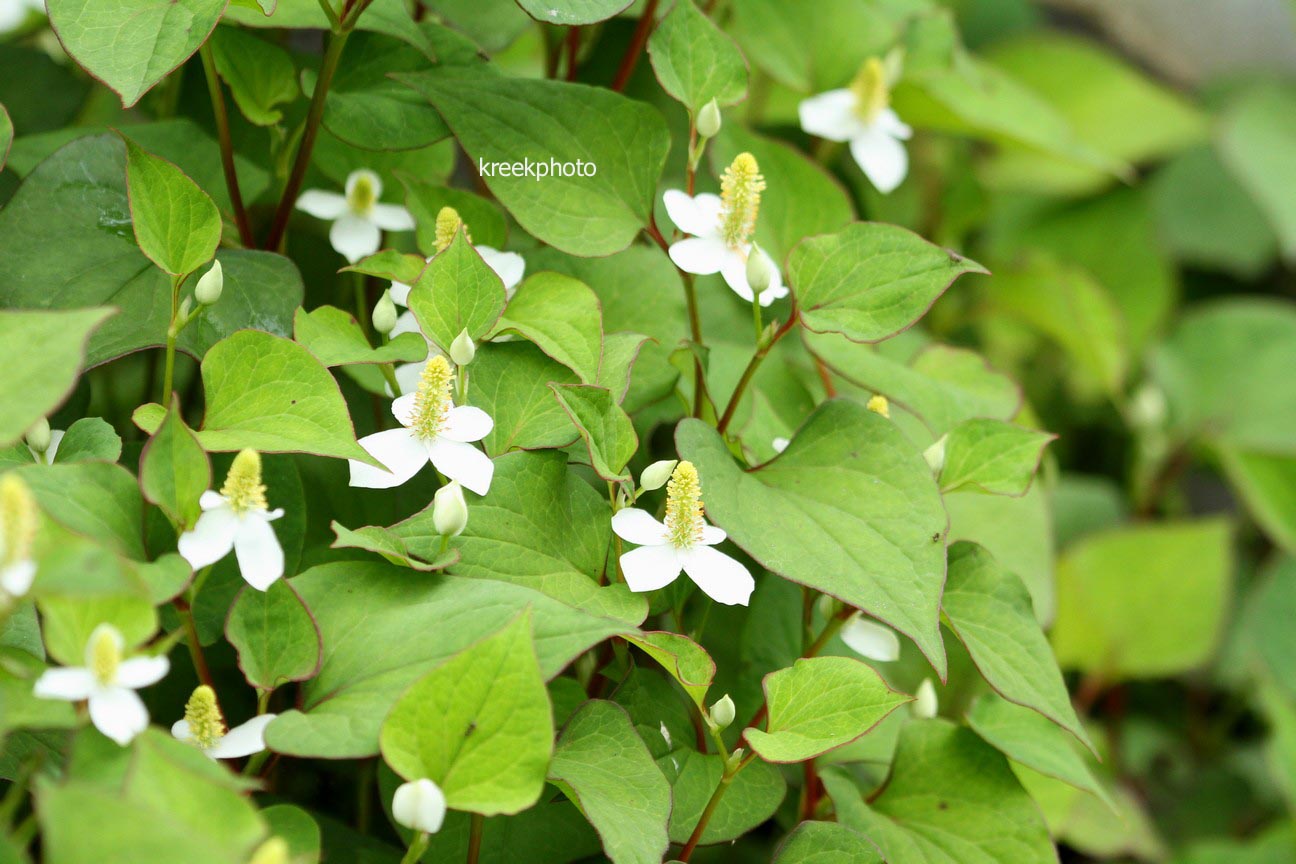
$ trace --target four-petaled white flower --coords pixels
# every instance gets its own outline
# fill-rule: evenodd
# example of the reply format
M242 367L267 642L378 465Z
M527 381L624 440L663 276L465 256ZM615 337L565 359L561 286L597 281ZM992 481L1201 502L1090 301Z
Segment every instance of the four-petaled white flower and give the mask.
M454 374L444 355L437 355L428 361L415 391L393 400L392 413L402 426L363 437L358 443L388 470L354 460L350 461L350 486L370 488L391 488L405 483L430 461L441 474L482 496L488 492L494 469L492 460L470 443L484 439L494 426L490 416L477 407L455 405L450 395Z
M744 565L712 547L726 539L726 532L705 522L698 472L690 461L679 461L667 486L667 504L664 524L642 509L629 508L618 511L611 520L616 535L640 547L620 556L621 568L630 590L637 592L656 590L673 582L683 570L700 589L714 600L725 605L747 605L755 584L752 576Z
M87 700L91 721L103 734L123 746L148 727L149 713L135 690L154 684L165 676L170 668L166 656L144 656L122 659L125 645L123 636L115 626L104 623L97 626L91 634L85 650L85 667L48 668L35 683L34 692L37 697L70 701Z
M322 190L306 190L297 198L296 207L318 218L333 221L329 236L333 248L352 263L378 251L381 241L381 230L396 231L411 230L416 226L412 216L404 206L381 203L382 181L378 174L368 169L359 169L351 173L346 180L344 195Z
M244 757L266 750L264 735L265 729L277 714L261 714L232 729L228 729L211 686L201 685L194 690L186 705L185 716L172 725L171 732L176 739L192 743L213 759L227 759Z
M431 780L425 778L404 783L396 789L392 802L392 816L399 825L412 830L430 834L438 832L443 824L446 808L446 799L440 787Z
M721 185L721 196L705 193L691 197L680 190L667 190L663 195L663 202L671 219L680 230L691 236L669 246L670 259L683 271L698 275L721 274L731 289L746 301L753 302L753 291L747 278L747 261L753 247L751 240L759 210L760 196L766 184L751 153L740 153L726 170ZM770 284L760 294L759 303L766 307L789 293L782 283L777 264L764 250L758 248L756 253L764 257L770 274Z
M215 563L234 549L242 577L254 588L263 592L284 574L284 553L270 522L284 515L283 509L269 510L265 495L266 488L262 483L261 458L255 450L245 449L235 457L220 493L208 489L200 498L202 513L193 528L179 536L178 551L195 570Z
M802 130L833 142L848 142L854 159L875 187L885 195L899 186L907 174L908 158L903 142L912 137L912 130L889 106L889 91L894 82L884 63L877 58L869 58L850 87L825 92L801 101L798 110Z
M17 475L10 473L0 478L0 609L8 605L6 594L11 598L20 597L27 593L35 577L37 566L31 555L38 526L38 512L36 503L26 483Z
M898 637L895 632L886 626L865 618L856 611L843 625L840 632L841 639L850 649L867 658L881 662L890 662L898 659L900 652L900 645Z

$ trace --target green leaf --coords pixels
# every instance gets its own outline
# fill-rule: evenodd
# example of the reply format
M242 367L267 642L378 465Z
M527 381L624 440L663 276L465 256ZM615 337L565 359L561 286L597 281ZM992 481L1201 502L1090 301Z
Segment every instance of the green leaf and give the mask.
M173 163L148 153L126 137L127 155L127 182L133 227L136 239L145 255L164 271L175 276L189 275L212 259L220 242L221 222L219 211L209 197Z
M1296 683L1285 674L1296 662L1296 632L1288 625L1296 611L1296 559L1285 558L1267 568L1248 605L1250 629L1248 640L1252 643L1275 684L1281 686L1290 699L1296 699Z
M123 107L130 108L151 88L195 53L212 32L225 9L226 0L180 0L174 3L160 3L150 0L55 0L47 6L51 23L62 45L81 67L120 95Z
M529 808L539 800L554 745L551 706L532 640L532 612L527 609L498 632L455 655L416 681L395 704L382 727L381 751L388 764L406 780L430 778L443 790L448 807L486 815L513 814Z
M110 424L98 417L86 417L75 421L66 431L58 446L54 462L63 463L81 461L98 461L115 462L120 458L122 450L122 441Z
M86 647L96 628L105 623L116 627L122 635L128 653L152 637L158 630L158 616L149 598L125 593L101 596L46 596L39 600L43 637L50 657L63 665L84 666L86 659Z
M948 522L928 464L894 424L854 402L831 399L811 414L781 456L752 471L744 472L734 462L720 436L700 421L686 420L677 428L676 441L680 456L697 464L709 517L767 570L842 599L912 637L942 677L945 670L945 654L939 632L939 601L945 576L944 541Z
M466 329L473 340L480 340L489 332L499 318L506 301L503 283L478 254L460 231L448 247L431 260L412 287L408 299L409 308L413 311L423 333L446 352L455 338Z
M294 340L306 348L326 367L356 364L405 363L423 361L427 355L426 343L419 334L410 332L400 334L376 348L371 346L364 332L353 315L333 306L322 306L308 312L299 307L294 317Z
M1055 558L1053 499L1041 484L1036 484L1022 497L992 496L966 492L951 493L943 497L950 520L947 543L965 540L974 542L988 550L1005 570L1021 578L1032 598L1036 620L1046 627L1052 623L1056 613Z
M1231 485L1240 495L1255 520L1274 543L1291 554L1296 554L1296 458L1249 452L1222 445L1219 449L1220 460Z
M291 856L290 860L297 864L319 864L321 856L321 834L319 826L309 812L292 804L275 804L261 810L261 814L269 825L271 835L283 838L288 844Z
M443 81L427 72L398 77L421 92L433 103L473 161L510 164L524 158L575 164L579 161L596 166L594 176L550 176L538 183L535 176L503 176L493 168L482 176L486 185L524 229L543 242L574 255L607 255L627 247L649 221L656 185L670 144L666 126L656 109L605 89L555 81L488 77Z
M513 331L538 345L546 354L574 371L586 385L598 382L603 346L602 316L598 297L583 283L570 277L543 271L528 278L518 286L493 332Z
M1035 619L1030 595L1018 577L1002 568L989 553L974 543L960 542L950 546L948 572L942 605L951 627L964 644L983 677L1004 698L1039 712L1071 733L1088 748L1094 748L1072 706L1070 697L1046 638Z
M1044 448L1057 436L997 420L975 419L964 422L950 431L946 440L944 461L940 474L942 492L964 489L1017 497L1026 493L1040 464Z
M798 245L789 257L788 271L803 322L811 331L841 333L856 342L877 342L894 335L915 323L958 276L968 273L988 273L977 263L930 243L906 229L878 223L854 223L835 235L809 238Z
M842 825L831 822L806 821L799 824L778 849L773 860L773 864L841 864L848 861L854 864L883 864L876 848L862 835Z
M591 699L564 726L548 771L548 779L559 786L599 831L606 854L616 864L660 864L668 846L667 826L672 808L671 789L631 722L624 709L612 702Z
M595 23L612 17L631 5L632 0L517 0L519 6L536 20L545 23L555 25L578 26Z
M31 465L17 469L15 473L26 482L44 513L73 532L90 538L119 554L138 560L145 559L142 523L143 502L134 477L120 465L103 462L80 462L54 465Z
M1263 85L1245 93L1224 115L1219 146L1225 164L1264 212L1277 235L1286 261L1296 260L1296 208L1291 195L1296 188L1296 159L1292 156L1296 138L1296 120L1292 117L1296 104L1296 94L1293 90L1272 85Z
M744 735L752 750L769 762L785 763L806 761L852 741L866 733L899 706L911 700L907 695L891 690L872 667L856 659L844 657L815 657L799 659L790 667L766 675L763 684L768 710L768 722L765 731L754 728L745 729Z
M760 761L754 761L733 778L728 790L721 799L701 837L702 845L724 843L740 837L768 820L780 806L786 793L786 783L776 767ZM680 844L687 842L708 802L721 782L724 756L716 754L702 754L690 749L678 749L657 759L657 765L672 785L673 805L668 833L672 842Z
M288 580L279 579L263 592L248 586L241 589L231 608L225 626L225 636L238 653L239 666L249 684L261 690L273 690L285 682L307 680L318 671L321 660L322 645L319 631L309 610Z
M901 732L889 778L879 794L865 803L849 777L836 768L825 770L821 776L837 810L838 823L861 832L877 845L886 861L920 861L932 864L963 864L971 859L992 864L1054 864L1058 857L1036 805L1018 783L1004 757L971 732L940 719L908 723Z
M330 548L354 548L376 553L392 563L423 572L442 570L457 562L460 557L458 551L450 549L442 551L441 546L443 538L436 533L429 506L425 510L391 527L367 526L352 530L333 520L330 525L336 538Z
M0 363L6 371L0 378L0 445L7 445L20 439L33 423L54 411L70 393L80 372L90 334L114 312L109 309L96 308L62 312L0 310Z
M587 446L593 468L600 477L611 482L627 481L631 478L624 468L638 449L639 440L631 420L617 402L614 394L605 388L585 385L551 385L554 395L570 417Z
M1109 681L1169 676L1196 668L1211 658L1222 633L1232 560L1229 523L1215 519L1192 522L1168 522L1141 525L1090 535L1069 548L1058 564L1058 613L1051 637L1058 662L1065 668L1077 668ZM1130 579L1130 572L1138 572L1139 579Z
M611 636L634 631L624 622L583 612L532 589L488 579L438 575L412 578L410 569L377 562L350 561L317 566L290 580L314 616L323 640L323 658L319 674L303 685L301 709L282 713L267 729L267 741L276 752L326 758L358 758L378 753L380 726L395 702L414 681L474 643L505 626L529 606L534 613L536 650L543 675L551 679L579 654ZM429 622L435 622L435 639L427 639Z
M736 44L705 15L700 12L692 0L679 0L668 14L658 22L648 42L649 59L659 82L664 90L687 107L692 115L714 98L720 105L731 105L741 100L746 94L748 74L746 62Z
M257 126L274 126L283 120L283 113L279 106L293 101L301 94L294 65L288 52L274 43L234 26L217 27L209 42L216 67L220 76L229 86L235 102L246 118Z
M638 647L659 663L681 686L699 709L705 710L705 697L716 673L716 664L704 647L686 636L667 631L648 631L638 635L627 636L627 640Z
M474 244L502 250L507 240L507 224L504 214L495 203L465 190L431 183L410 175L402 175L400 179L406 190L406 206L417 221L417 246L429 256L436 251L436 216L443 207L450 206L458 212Z
M470 371L468 403L486 411L494 422L491 432L483 441L486 452L493 457L515 449L527 450L565 447L578 438L569 416L555 399L549 384L575 384L576 376L570 370L547 357L538 347L526 341L480 344Z

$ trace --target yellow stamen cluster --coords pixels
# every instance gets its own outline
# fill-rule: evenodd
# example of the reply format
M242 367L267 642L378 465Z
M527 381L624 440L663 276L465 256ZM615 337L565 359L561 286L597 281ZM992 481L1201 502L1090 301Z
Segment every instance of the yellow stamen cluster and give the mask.
M122 659L122 644L120 635L112 628L102 624L94 630L90 638L87 653L87 664L94 678L102 685L109 685L114 682Z
M704 508L699 477L694 465L687 461L680 461L675 468L667 485L667 502L664 522L669 540L676 548L688 548L700 541L704 525Z
M755 157L746 151L737 155L726 169L721 181L721 194L720 233L727 244L732 248L739 248L744 245L754 230L759 210L761 193L766 187Z
M259 453L251 449L244 449L235 458L219 493L228 500L231 507L237 514L252 510L267 510L268 504L265 495L266 487L262 482L262 467Z
M377 200L377 195L373 180L369 174L361 173L355 180L347 195L347 202L350 209L357 214L366 215L371 212Z
M453 381L453 372L449 363L444 356L438 354L429 360L422 374L414 399L410 428L416 437L425 441L433 439L439 433L451 405L451 389Z
M850 88L856 97L856 113L866 124L875 120L879 113L888 107L890 96L885 67L881 59L874 57L866 61L853 81Z
M30 559L32 547L37 528L37 509L35 501L26 483L12 473L0 478L0 568Z
M889 403L886 397L880 394L876 394L868 400L866 407L871 411L889 419L890 418Z
M447 248L453 241L459 230L463 229L465 240L471 243L471 235L456 209L445 205L438 213L435 222L435 251L439 253Z
M186 705L184 718L188 725L193 739L199 746L205 749L210 748L224 736L227 730L224 718L216 699L216 694L210 686L200 685L193 692Z

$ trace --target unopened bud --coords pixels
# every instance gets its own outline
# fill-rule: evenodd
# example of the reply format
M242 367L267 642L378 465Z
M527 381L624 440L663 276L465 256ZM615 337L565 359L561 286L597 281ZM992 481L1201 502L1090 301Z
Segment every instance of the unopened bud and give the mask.
M712 138L718 134L722 126L722 114L714 97L700 109L697 118L696 126L699 135L704 138Z
M937 716L938 706L938 700L936 691L931 679L927 678L922 681L918 688L915 701L912 706L913 715L920 719L929 719Z
M438 534L444 537L458 536L466 527L468 520L468 510L459 481L452 481L436 491L434 496L433 509L433 518L434 526Z
M678 460L660 460L649 465L640 475L640 481L642 488L646 491L657 490L666 484L675 468Z
M465 327L452 342L449 348L449 354L452 360L460 367L469 365L473 361L476 351L475 343Z
M199 304L206 305L212 305L219 300L223 290L223 270L219 259L213 261L212 267L199 279L194 291L194 297Z
M390 334L396 325L398 317L398 311L390 294L390 290L385 290L373 309L371 320L375 331L385 335Z
M192 299L186 296L181 303L178 312L177 321L173 326L179 329L188 323L193 307Z
M432 833L439 831L443 823L446 810L446 801L442 790L431 779L421 779L403 784L395 791L392 803L392 816L399 825L419 832Z
M759 246L753 244L747 258L746 267L746 278L754 296L758 298L770 286L773 276L767 256Z
M726 693L722 698L712 705L709 714L710 721L716 729L722 730L728 727L736 717L736 707L730 696Z
M32 425L26 433L25 438L27 445L34 451L38 453L44 453L51 444L51 428L46 418L41 418Z
M931 468L933 472L938 474L942 470L945 459L946 449L947 435L942 435L937 441L924 450L923 456Z

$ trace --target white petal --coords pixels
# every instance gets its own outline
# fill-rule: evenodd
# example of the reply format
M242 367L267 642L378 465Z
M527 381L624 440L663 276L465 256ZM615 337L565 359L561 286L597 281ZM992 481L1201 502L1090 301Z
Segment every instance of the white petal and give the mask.
M345 190L347 197L351 196L357 183L362 179L367 179L372 191L372 196L376 200L381 197L383 186L381 176L371 169L361 168L353 171L349 174L345 182Z
M902 121L893 109L887 108L880 111L873 122L873 126L891 137L903 140L907 140L912 137L913 131L911 127Z
M379 228L389 231L409 231L415 229L415 222L412 216L405 207L397 205L381 203L375 203L370 218Z
M339 217L332 225L329 235L331 245L351 263L374 253L380 248L380 231L377 225L367 219L348 212Z
M850 147L852 154L862 170L877 189L884 194L888 194L901 184L907 174L908 160L906 151L902 142L874 127L851 140Z
M401 485L414 476L429 460L422 443L407 429L399 428L376 433L360 439L358 443L389 470L385 471L355 460L349 460L351 486L366 488L390 488Z
M118 667L115 682L117 686L133 689L139 689L156 683L166 676L169 670L169 659L164 656L138 656L122 661Z
M60 444L66 434L66 430L51 430L50 435L50 442L45 451L45 462L50 463L55 462Z
M864 125L855 112L857 101L856 95L850 89L840 89L825 92L803 100L797 108L802 130L810 134L832 141L843 142L859 134Z
M525 272L525 261L522 256L515 253L500 251L488 246L474 246L475 250L480 254L486 264L499 276L507 292L519 285Z
M850 649L867 658L882 662L890 662L898 659L900 652L900 644L897 634L889 628L856 614L845 623L840 632L841 639Z
M398 316L395 326L389 335L393 339L397 336L403 333L410 332L423 335L417 319L413 313L409 311L405 311Z
M494 465L489 457L469 443L463 443L439 436L426 446L427 456L438 470L449 479L459 481L462 486L480 495L487 495L493 475Z
M611 519L611 527L616 534L623 539L640 546L656 546L666 542L667 529L663 524L646 511L636 508L626 508L617 512Z
M320 190L306 190L297 198L296 208L304 211L317 218L327 220L334 220L346 213L348 209L345 196L336 193Z
M460 406L449 409L445 422L438 435L453 441L466 442L477 442L489 435L493 427L493 420L484 410L471 406Z
M178 551L190 564L195 570L210 565L227 555L232 548L238 524L238 517L228 505L228 503L202 512L193 529L182 534L178 541Z
M409 427L413 421L413 416L416 400L415 388L407 392L403 388L401 396L396 398L391 405L391 410L394 417L402 426Z
M73 701L85 699L95 690L96 682L89 669L82 667L66 667L64 668L52 668L45 671L36 682L34 688L34 695L40 698Z
M186 719L182 718L172 725L171 730L171 734L178 740L186 742L192 740L192 733Z
M716 194L704 193L691 197L681 190L667 190L663 195L663 203L672 222L684 233L696 236L713 236L718 232L721 207L721 199Z
M707 524L704 524L701 537L701 543L708 546L716 545L724 541L727 537L727 533L721 528Z
M89 711L92 722L101 733L123 746L148 727L148 712L141 699L133 690L122 687L97 688L89 697Z
M670 258L681 270L698 275L709 275L720 271L724 263L726 255L731 251L719 237L690 237L672 244L668 250Z
M624 554L620 558L621 569L629 588L634 592L644 592L660 589L671 583L679 576L681 569L680 559L675 547L669 544L643 546Z
M441 829L446 810L446 802L443 791L430 779L420 779L400 785L394 794L392 802L392 811L393 819L402 826L412 830L428 833L435 833Z
M727 605L748 605L750 596L754 589L754 579L744 565L727 555L709 546L696 546L679 554L683 569L701 590L717 602Z
M728 286L740 297L748 303L752 301L753 293L746 275L746 259L744 253L727 248L721 272ZM762 249L759 253L764 256L771 270L771 281L769 287L761 293L760 302L762 306L770 306L775 300L787 295L788 289L783 286L778 268L772 257Z
M26 594L31 587L37 568L36 564L31 561L19 561L0 569L0 588L12 597L20 597Z
M235 550L242 576L255 590L264 591L284 574L284 555L278 539L268 521L251 512L243 520L235 540Z
M404 394L416 391L427 361L418 362L398 365L395 369L395 375L400 392Z
M228 499L224 496L213 490L208 490L203 492L200 498L200 508L204 511L214 509L228 505Z
M393 281L390 285L389 293L391 298L394 303L400 306L408 306L408 296L411 290L411 286L404 283Z
M790 445L790 439L783 437L775 437L772 441L772 448L778 453L782 453Z
M265 729L276 716L275 714L261 714L232 729L205 751L209 756L220 759L239 758L263 751L266 747L264 736Z

